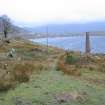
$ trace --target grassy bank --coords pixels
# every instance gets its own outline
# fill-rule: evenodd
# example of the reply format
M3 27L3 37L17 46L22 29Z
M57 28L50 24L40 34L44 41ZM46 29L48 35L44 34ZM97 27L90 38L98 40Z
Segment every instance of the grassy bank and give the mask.
M18 104L15 103L19 103L19 99L22 103L31 103L28 105L104 105L105 103L105 80L105 74L104 74L97 72L93 72L83 71L83 75L82 77L78 77L68 76L61 73L63 72L60 72L56 71L52 66L52 69L48 71L44 71L39 74L32 75L31 78L30 82L21 84L17 86L18 87L13 90L11 90L6 93L2 93L2 95L0 95L0 105L18 105ZM59 97L63 97L65 96L61 94L63 93L68 94L68 93L72 93L75 97L75 94L80 95L78 94L84 94L84 95L79 97L76 99L72 100L72 99L67 101L66 98L64 101L59 99L61 98ZM20 105L24 105L25 104L20 104ZM56 99L56 95L58 95L57 97ZM99 76L100 74L100 78Z

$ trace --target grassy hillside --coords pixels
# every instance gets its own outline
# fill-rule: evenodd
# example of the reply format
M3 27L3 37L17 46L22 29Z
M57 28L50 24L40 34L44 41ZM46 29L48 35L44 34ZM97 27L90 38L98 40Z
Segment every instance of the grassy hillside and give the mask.
M0 74L4 73L5 75L4 77L7 76L6 78L0 78L0 82L3 79L5 80L3 82L7 84L7 80L9 79L8 84L10 82L15 82L15 83L12 88L9 88L9 90L1 90L0 93L0 105L105 105L105 72L101 71L102 70L97 70L93 67L94 68L89 68L85 66L84 68L78 68L80 71L82 75L78 76L64 74L62 71L57 69L59 61L64 54L65 52L61 49L50 47L49 46L48 52L46 46L44 46L36 44L32 44L31 42L17 38L16 39L12 39L10 44L3 44L0 49L0 61L1 65L0 70ZM13 47L16 51L15 52L15 57L11 58L12 57L5 56ZM14 75L18 77L19 76L20 78L24 76L24 75L29 76L29 80L27 81L20 81L25 79L20 79L14 78ZM8 72L7 74L3 72L5 71L9 72L10 77L12 75L14 80L12 81L8 75ZM8 65L6 69L5 70L4 65L6 64ZM99 57L102 58L100 56L97 55L98 59ZM32 68L32 70L30 73L30 68ZM103 59L105 57L103 56L102 56ZM68 67L71 69L71 66ZM2 84L0 84L1 88Z

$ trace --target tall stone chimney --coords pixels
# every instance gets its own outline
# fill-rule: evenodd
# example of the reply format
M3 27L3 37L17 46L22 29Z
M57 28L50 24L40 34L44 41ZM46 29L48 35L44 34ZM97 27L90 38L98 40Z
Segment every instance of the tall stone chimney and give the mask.
M85 51L88 55L91 51L90 44L90 37L89 32L86 32L86 44Z

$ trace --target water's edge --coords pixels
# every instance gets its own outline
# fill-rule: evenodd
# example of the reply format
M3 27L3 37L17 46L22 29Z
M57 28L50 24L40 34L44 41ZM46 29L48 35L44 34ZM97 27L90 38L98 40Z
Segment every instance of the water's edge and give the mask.
M48 43L49 45L65 49L67 50L67 49L71 50L84 52L85 50L85 36L74 36L72 37L60 37L52 38L48 38ZM91 36L90 38L91 48L91 52L94 53L104 53L105 55L105 36ZM47 38L41 38L39 39L29 39L33 42L37 42L41 44L45 44L46 46L47 42Z

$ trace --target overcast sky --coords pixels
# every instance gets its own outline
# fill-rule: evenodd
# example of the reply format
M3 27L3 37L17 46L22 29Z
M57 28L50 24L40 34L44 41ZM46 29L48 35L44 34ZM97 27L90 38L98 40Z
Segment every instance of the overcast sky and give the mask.
M5 14L7 14L13 21L19 25L39 25L51 23L80 23L96 21L104 21L105 19L105 0L0 0L0 15Z

